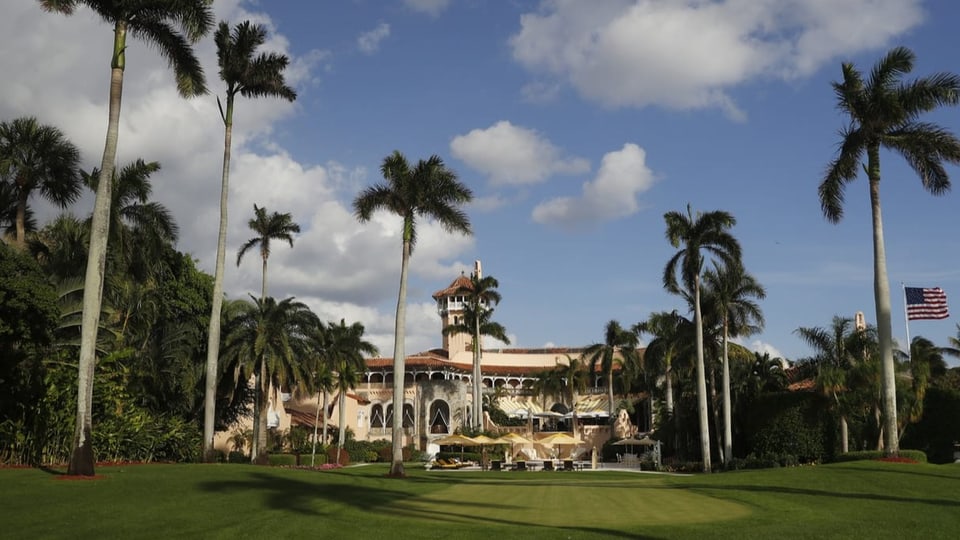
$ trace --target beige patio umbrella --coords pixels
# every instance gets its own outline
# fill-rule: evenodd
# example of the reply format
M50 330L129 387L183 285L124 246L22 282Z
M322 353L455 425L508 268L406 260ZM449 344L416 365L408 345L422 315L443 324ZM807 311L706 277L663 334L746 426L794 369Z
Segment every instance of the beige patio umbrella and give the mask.
M510 454L512 457L514 450L514 444L531 444L535 442L517 433L511 432L494 440L499 444L510 444Z
M464 446L478 446L480 443L469 437L458 434L453 434L433 441L433 443L440 445L455 446L457 445L461 446L461 461L463 458Z
M555 445L559 446L566 445L575 445L584 444L583 440L575 436L565 432L558 432L537 440L536 443L547 445Z

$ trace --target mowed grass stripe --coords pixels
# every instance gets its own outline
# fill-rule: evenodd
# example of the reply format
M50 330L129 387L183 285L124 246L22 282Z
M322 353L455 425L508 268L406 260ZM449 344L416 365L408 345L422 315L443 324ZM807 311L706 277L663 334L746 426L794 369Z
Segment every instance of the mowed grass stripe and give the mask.
M738 519L751 513L746 505L686 490L670 488L659 479L642 479L636 475L626 475L632 478L607 478L610 473L585 473L567 481L558 481L554 478L537 478L529 474L524 478L511 477L500 481L481 480L472 482L465 479L431 494L390 504L390 509L406 516L459 523L516 524L535 524L550 527L577 527L588 524L607 529L633 529L645 525L696 523Z

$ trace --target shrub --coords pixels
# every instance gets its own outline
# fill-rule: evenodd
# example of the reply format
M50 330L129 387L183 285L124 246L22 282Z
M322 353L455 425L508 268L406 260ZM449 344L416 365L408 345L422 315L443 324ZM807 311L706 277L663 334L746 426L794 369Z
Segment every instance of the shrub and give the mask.
M241 451L231 451L228 455L227 459L229 463L240 464L250 462L250 457Z
M296 456L292 454L268 454L268 461L269 465L274 466L293 466L297 465L296 460Z
M899 461L903 462L899 457L917 463L927 463L927 457L925 453L919 450L902 450L896 455L892 457L897 459L891 459L884 451L862 451L850 452L836 456L834 461L839 462L844 462L868 460L876 460Z

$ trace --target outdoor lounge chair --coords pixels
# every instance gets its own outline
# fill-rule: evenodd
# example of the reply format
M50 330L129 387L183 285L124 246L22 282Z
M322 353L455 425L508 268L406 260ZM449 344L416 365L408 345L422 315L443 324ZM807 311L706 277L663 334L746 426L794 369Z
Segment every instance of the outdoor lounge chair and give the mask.
M563 461L563 470L566 471L573 471L575 470L574 465L574 461L569 459Z
M546 471L553 471L555 470L553 461L551 460L544 460L543 463L543 470Z

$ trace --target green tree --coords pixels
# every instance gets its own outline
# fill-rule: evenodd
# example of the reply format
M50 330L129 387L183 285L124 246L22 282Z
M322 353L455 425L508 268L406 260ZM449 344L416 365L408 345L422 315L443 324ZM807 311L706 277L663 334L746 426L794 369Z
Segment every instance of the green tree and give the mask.
M278 302L272 297L258 299L251 296L253 303L238 306L238 313L232 320L224 346L224 355L234 367L235 376L245 381L253 374L259 374L254 407L255 436L250 460L257 463L265 463L267 443L267 398L270 387L289 387L295 384L309 384L310 376L309 366L300 360L311 357L311 340L319 321L306 305L291 297Z
M668 260L664 270L663 283L666 290L675 294L683 294L682 286L692 294L695 320L697 360L696 371L701 450L704 472L711 472L710 442L704 357L703 319L700 300L702 275L705 261L704 251L726 266L731 266L739 261L741 253L739 242L727 231L737 223L732 215L723 211L698 213L695 217L689 204L686 215L675 211L664 214L667 239L674 248L684 246ZM676 278L679 270L680 279Z
M395 325L395 339L393 360L394 380L394 392L393 401L397 411L402 411L404 400L405 344L405 325L407 282L410 258L416 242L416 227L418 219L435 219L447 232L459 232L466 235L473 234L469 219L461 207L473 199L472 191L460 182L454 172L446 167L438 156L432 156L426 160L420 160L412 169L406 159L398 150L385 158L381 166L381 172L386 182L365 188L353 202L356 217L362 223L368 222L377 210L385 210L402 218L402 250L400 280ZM404 476L402 444L403 440L402 423L402 412L393 416L391 476Z
M501 324L491 320L494 305L500 302L501 296L497 290L499 282L491 276L480 277L475 272L470 276L469 286L457 290L454 294L463 295L465 300L463 323L449 325L442 330L445 335L467 333L473 336L472 352L473 356L473 411L472 426L482 429L483 410L482 395L482 336L490 336L509 345L510 341L506 334L506 330Z
M293 238L292 234L300 231L300 226L292 221L292 216L288 213L281 214L277 212L268 215L266 208L254 206L255 216L247 224L258 235L248 240L238 251L237 260L238 267L245 252L255 247L259 247L262 263L262 277L261 300L266 299L267 289L267 264L271 249L271 240L285 240L293 247ZM260 380L264 373L256 373L254 386L259 389L261 387ZM254 440L261 440L259 429L259 425L254 425Z
M0 122L0 184L10 189L10 197L15 203L14 219L17 244L23 249L26 244L26 233L29 216L28 209L29 198L36 192L48 201L64 208L80 196L81 188L79 173L79 151L57 127L40 124L35 117L22 117L9 122Z
M300 232L300 226L293 221L290 213L282 213L275 212L268 214L266 208L254 206L255 217L248 221L248 227L258 235L244 243L238 251L237 258L238 267L244 255L253 248L258 247L262 262L262 278L261 299L266 298L267 290L267 267L268 259L271 253L271 244L272 240L286 241L292 249L294 240L293 234Z
M683 341L689 334L688 330L693 324L675 310L671 312L659 312L651 313L647 320L636 324L633 329L638 335L649 334L652 338L643 353L644 371L663 377L663 387L664 405L667 415L672 417L674 410L673 383L674 365L679 358L683 347Z
M155 46L169 62L175 73L179 93L185 97L204 94L206 90L202 69L191 46L206 35L213 23L211 3L207 0L180 0L172 2L162 2L135 0L39 0L42 8L47 11L71 15L77 6L88 6L105 21L113 26L114 37L111 58L108 125L93 214L89 253L85 278L81 344L79 361L77 421L74 448L68 469L69 474L90 476L94 475L94 455L92 447L92 401L96 343L106 259L113 172L117 154L120 113L128 34L138 37Z
M346 428L346 421L345 410L347 393L358 385L362 374L366 367L364 355L371 356L378 354L377 348L371 343L363 339L364 326L358 322L348 326L342 318L339 324L327 324L325 332L327 336L322 353L323 358L335 375L335 388L339 393L338 406L339 410L338 433L338 458L345 442Z
M152 193L151 175L161 169L158 162L146 162L139 159L114 172L112 182L112 197L109 216L109 240L110 252L107 257L113 264L112 273L109 268L107 274L115 273L123 275L130 274L142 281L155 272L157 262L162 259L164 247L177 243L179 228L170 212L163 204L149 200ZM90 173L82 173L84 183L96 193L99 180L99 172L95 169Z
M587 346L583 353L584 360L589 363L591 373L595 371L598 365L605 378L608 392L608 413L612 423L615 416L615 404L613 378L613 374L618 363L639 362L638 340L636 333L622 327L618 321L610 320L604 328L604 341Z
M830 328L812 327L800 327L795 332L804 342L814 350L813 362L816 366L816 384L819 391L833 403L839 415L841 438L841 452L846 453L849 449L848 415L853 406L845 396L849 385L848 378L854 377L853 367L864 362L868 351L867 344L862 333L853 327L853 319L834 316Z
M704 273L704 284L708 303L720 318L722 337L722 369L723 417L723 456L725 463L732 458L732 430L731 389L728 344L729 338L753 335L763 329L764 321L762 311L754 299L763 299L767 295L763 286L738 263L725 267L717 267Z
M247 98L268 97L277 97L293 101L296 97L295 92L286 85L283 73L290 60L284 55L273 53L257 53L257 49L266 42L266 28L243 21L231 31L227 22L220 22L215 37L220 77L226 84L226 112L221 106L221 118L224 124L224 149L222 170L218 240L214 279L213 301L208 338L205 393L204 439L204 460L213 460L213 447L217 366L221 332L220 321L223 299L223 286L228 218L228 201L233 119L236 94ZM264 259L264 281L262 297L266 297L266 260Z
M893 455L899 450L896 389L889 281L887 272L880 199L880 151L881 147L903 156L920 178L923 187L933 195L942 195L950 190L950 181L943 162L960 163L960 141L950 131L931 123L920 121L920 115L945 105L956 105L960 100L960 77L949 73L940 73L907 82L901 78L912 70L915 56L909 49L899 47L893 49L877 62L867 79L850 63L842 63L843 81L832 83L839 109L849 117L849 123L841 132L842 139L838 156L830 163L819 187L819 197L823 213L827 220L836 223L843 217L844 193L846 185L856 179L862 166L868 177L873 229L874 291L882 371L884 450Z

